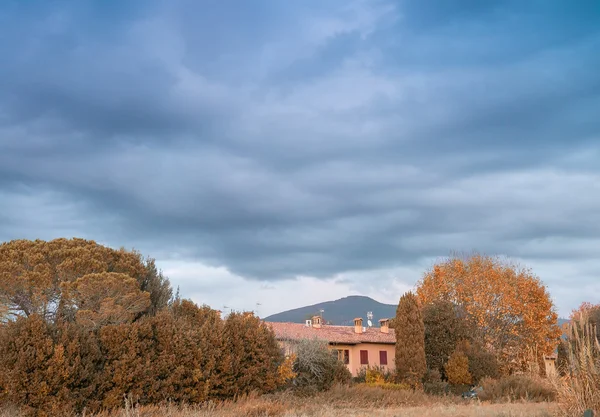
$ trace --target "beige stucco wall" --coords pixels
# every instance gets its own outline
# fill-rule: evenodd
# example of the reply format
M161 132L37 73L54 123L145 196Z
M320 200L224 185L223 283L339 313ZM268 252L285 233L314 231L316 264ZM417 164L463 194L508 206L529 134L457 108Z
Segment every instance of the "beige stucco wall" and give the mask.
M330 344L330 349L335 350L349 350L349 363L347 366L353 376L357 376L358 372L363 365L360 364L360 350L368 350L369 367L381 366L390 371L395 369L395 346L387 344L362 343L357 345ZM287 355L293 352L293 343L279 340L280 348L284 349L285 354ZM384 350L387 351L387 355L388 365L386 366L379 364L379 352Z
M387 370L395 370L395 350L394 345L386 344L362 343L357 345L342 345L340 344L330 345L331 349L349 349L349 361L348 368L353 376L357 376L360 368L366 366L360 364L360 350L368 350L369 367L377 366L381 366ZM387 351L387 358L388 366L380 365L379 351Z

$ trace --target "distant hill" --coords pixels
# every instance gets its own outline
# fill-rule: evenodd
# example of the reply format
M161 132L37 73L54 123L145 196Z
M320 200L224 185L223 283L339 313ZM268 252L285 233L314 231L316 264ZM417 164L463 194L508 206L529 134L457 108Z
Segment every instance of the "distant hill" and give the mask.
M349 296L334 301L330 301L290 310L275 314L264 318L265 321L276 322L285 322L304 323L306 319L319 314L321 309L324 310L323 315L324 322L336 325L349 325L353 324L353 319L361 316L366 327L367 312L371 311L373 314L373 325L378 327L378 320L382 318L391 318L395 316L396 309L397 305L381 303L369 297L363 296Z
M373 313L373 325L378 327L378 320L382 318L394 318L397 305L381 303L369 297L363 296L349 296L334 301L330 301L285 311L280 313L274 314L264 318L265 321L276 322L284 322L303 323L312 316L320 314L320 309L324 310L323 315L324 322L336 325L352 325L354 317L362 317L364 325L366 325L366 315L369 310ZM559 318L558 324L561 325L569 320L566 319Z

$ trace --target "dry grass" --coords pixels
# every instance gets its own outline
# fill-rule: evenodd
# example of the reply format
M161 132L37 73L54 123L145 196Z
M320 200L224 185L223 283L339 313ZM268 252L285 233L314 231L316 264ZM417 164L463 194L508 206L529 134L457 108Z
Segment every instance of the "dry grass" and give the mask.
M306 406L301 409L284 410L261 405L257 403L230 408L222 408L210 410L189 408L179 409L166 407L135 410L129 413L122 411L110 417L260 417L274 416L281 417L357 417L361 416L378 417L488 417L552 417L555 410L551 404L488 404L438 405L398 408L381 408L377 409L365 408L337 408L333 406L322 405L318 406Z
M553 415L556 405L548 403L524 403L491 404L474 401L469 402L453 396L443 397L427 395L421 392L388 390L361 385L350 387L338 386L329 391L310 398L301 398L285 393L266 396L250 396L231 401L194 406L177 407L172 405L140 407L131 406L128 402L124 409L94 416L98 417L324 417L356 417L360 416L377 417L473 417L477 416L498 417L548 417ZM0 417L21 417L15 410L0 411ZM71 417L64 414L60 417Z
M512 375L497 379L484 379L481 384L483 389L479 396L482 401L501 402L524 400L531 402L550 402L555 400L557 395L557 391L550 381L536 376L526 375Z
M596 336L596 329L582 320L578 326L571 326L570 332L568 357L569 369L569 376L554 380L563 416L575 416L582 415L585 409L600 410L600 344Z

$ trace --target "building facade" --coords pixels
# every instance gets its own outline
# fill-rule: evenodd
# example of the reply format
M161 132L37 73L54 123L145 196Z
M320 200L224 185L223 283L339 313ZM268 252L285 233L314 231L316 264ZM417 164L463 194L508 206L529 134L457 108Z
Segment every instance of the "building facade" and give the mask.
M315 316L304 324L296 323L285 323L271 322L267 323L273 330L278 341L287 354L292 352L295 341L316 339L326 341L330 349L337 351L338 357L348 368L352 375L356 376L362 368L377 366L390 371L395 370L395 335L394 330L389 328L389 319L380 320L380 328L363 327L362 318L356 318L353 326L336 326L323 324L321 316Z

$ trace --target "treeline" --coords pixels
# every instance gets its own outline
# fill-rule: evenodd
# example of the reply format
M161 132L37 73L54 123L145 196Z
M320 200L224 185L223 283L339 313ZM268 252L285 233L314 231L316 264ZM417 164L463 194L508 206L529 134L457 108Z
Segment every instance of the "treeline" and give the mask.
M224 399L251 392L269 392L284 384L291 374L291 364L285 360L272 331L251 313L231 313L222 321L219 312L173 296L169 281L156 268L153 260L143 259L138 253L107 248L90 241L61 239L49 242L14 241L0 245L0 300L3 322L0 326L0 403L18 405L25 413L42 416L71 412L90 412L122 406L126 395L139 404L157 404L168 401L174 402L197 403L212 399Z
M417 288L416 294L408 293L401 298L392 326L396 328L396 366L398 379L412 385L417 385L423 382L431 387L443 387L443 383L455 385L477 384L487 377L496 378L522 372L545 375L544 355L551 355L559 343L560 331L557 325L557 315L547 289L538 278L528 270L498 258L475 254L467 257L455 257L439 263L425 273Z

